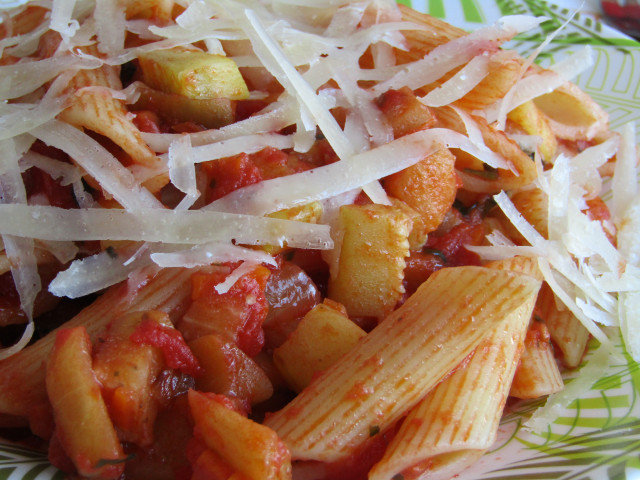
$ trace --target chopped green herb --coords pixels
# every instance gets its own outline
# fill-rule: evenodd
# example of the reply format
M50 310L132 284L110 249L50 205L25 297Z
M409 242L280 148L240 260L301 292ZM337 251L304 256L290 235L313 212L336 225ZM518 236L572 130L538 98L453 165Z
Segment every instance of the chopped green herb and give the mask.
M117 252L114 248L113 246L108 246L105 250L107 254L110 258L115 259L118 257L118 253Z
M426 254L430 254L435 256L439 258L445 263L449 262L443 252L437 249L435 249L426 247L421 251Z
M392 478L392 480L404 480L404 476L403 475L399 473L399 474L394 475Z
M380 432L380 428L378 425L374 425L369 427L369 433L370 437L372 437L376 435Z

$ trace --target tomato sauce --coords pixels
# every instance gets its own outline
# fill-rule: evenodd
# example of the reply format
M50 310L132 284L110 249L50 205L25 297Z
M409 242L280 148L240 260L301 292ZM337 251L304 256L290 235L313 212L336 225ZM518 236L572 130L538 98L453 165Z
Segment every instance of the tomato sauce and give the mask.
M144 319L132 334L129 339L135 343L140 345L142 344L151 345L161 349L167 366L193 376L198 376L201 372L201 368L197 360L185 342L181 333L177 330L160 324L150 319Z

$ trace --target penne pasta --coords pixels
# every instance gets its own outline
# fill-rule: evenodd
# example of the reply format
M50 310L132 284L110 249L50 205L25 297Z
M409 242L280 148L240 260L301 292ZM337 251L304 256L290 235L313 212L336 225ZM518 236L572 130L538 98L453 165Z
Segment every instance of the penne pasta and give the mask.
M548 286L543 286L540 292L537 308L540 316L544 321L547 327L554 345L558 347L562 353L562 360L567 367L575 368L580 365L587 347L590 336L588 331L580 322L571 311L567 309L563 310L558 309L554 294Z
M522 305L493 326L468 360L440 383L410 411L382 458L372 469L369 475L369 480L380 480L392 478L399 473L406 480L417 479L449 479L472 463L495 442L498 426L518 362L529 319L535 303L536 296L534 292Z
M141 138L140 132L131 120L123 101L113 97L110 89L120 90L122 86L114 67L104 66L98 69L80 71L73 77L67 89L68 92L73 92L74 96L70 107L61 113L60 118L73 125L91 130L108 137L128 154L132 162L149 167L156 167L160 165L160 160ZM90 49L89 53L97 53Z
M553 351L548 330L544 323L533 320L528 330L524 343L524 348L511 387L510 395L522 399L530 399L552 394L562 390L564 385Z
M538 292L539 282L528 276L477 267L461 267L441 270L432 275L404 305L390 315L339 362L329 369L283 409L268 418L265 423L279 434L290 448L294 459L333 461L346 457L369 436L369 429L375 426L383 431L394 423L470 353L498 320L510 314Z

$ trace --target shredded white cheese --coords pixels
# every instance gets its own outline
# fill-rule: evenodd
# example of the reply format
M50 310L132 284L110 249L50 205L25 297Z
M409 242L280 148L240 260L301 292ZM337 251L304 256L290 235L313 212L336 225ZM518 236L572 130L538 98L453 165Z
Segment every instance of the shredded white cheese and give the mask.
M194 244L210 242L236 242L240 244L265 245L282 245L286 242L289 246L299 248L331 248L332 244L328 226L279 219L201 210L140 209L134 213L120 209L64 209L47 206L30 206L14 204L0 205L0 233L49 240L125 240L158 242L182 244Z

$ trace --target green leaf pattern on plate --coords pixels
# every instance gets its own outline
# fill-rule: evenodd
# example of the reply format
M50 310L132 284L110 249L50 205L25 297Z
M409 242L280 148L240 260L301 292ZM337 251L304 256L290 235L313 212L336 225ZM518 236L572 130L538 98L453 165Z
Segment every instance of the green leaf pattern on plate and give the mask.
M640 477L640 366L625 355L626 363L611 366L607 375L598 381L589 392L575 402L540 436L521 429L521 423L544 401L524 402L512 407L501 423L498 439L492 450L477 463L459 476L458 480L483 479L579 479L612 479L629 480ZM541 65L549 65L589 43L594 49L594 67L576 78L574 82L586 91L609 112L612 126L616 128L630 121L640 120L640 45L588 16L578 14L539 58ZM521 35L508 45L526 56L550 33L566 21L571 12L547 2L532 0L499 0L491 1L469 0L400 0L404 4L446 20L461 27L470 29L508 14L531 14L547 16L551 19L536 31ZM48 464L45 456L8 443L0 443L0 480L61 479L65 477ZM15 1L0 0L1 7Z
M66 477L51 465L47 459L46 455L10 443L0 442L0 480L61 480Z

